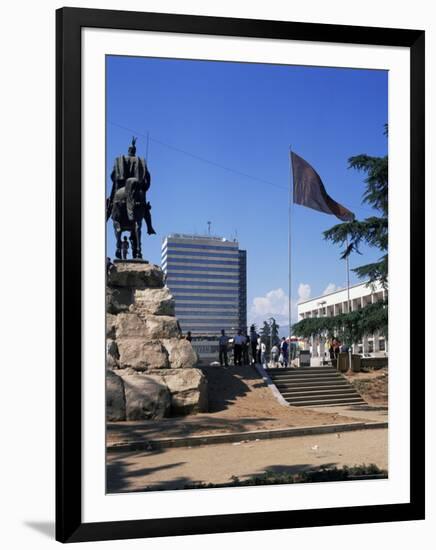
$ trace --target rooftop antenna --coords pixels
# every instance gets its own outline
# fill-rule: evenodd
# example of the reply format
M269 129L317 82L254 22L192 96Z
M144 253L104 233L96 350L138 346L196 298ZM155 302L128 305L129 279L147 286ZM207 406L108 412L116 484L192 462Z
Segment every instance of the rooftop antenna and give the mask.
M211 234L211 223L213 222L209 221L207 222L208 228L208 236L212 235Z

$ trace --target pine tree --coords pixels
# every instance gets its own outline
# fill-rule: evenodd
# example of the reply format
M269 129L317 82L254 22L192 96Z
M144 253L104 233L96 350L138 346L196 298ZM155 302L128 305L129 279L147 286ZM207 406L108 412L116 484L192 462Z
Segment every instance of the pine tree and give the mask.
M271 329L270 324L266 321L264 321L263 326L260 331L260 333L261 341L267 346L267 350L269 349L271 334Z
M338 224L324 232L324 238L336 244L345 247L341 254L341 259L345 259L353 252L360 254L359 246L364 243L381 251L381 255L378 261L360 266L353 269L359 278L366 280L370 286L379 283L387 290L388 286L388 156L374 157L365 154L349 157L348 166L365 174L366 189L363 195L363 201L373 207L379 215L374 215L362 220L358 220ZM293 330L296 335L307 337L316 334L341 332L346 344L356 343L364 336L378 331L387 337L388 321L387 302L380 301L369 305L357 312L353 312L330 318L305 319L293 325ZM385 124L385 136L389 133Z
M273 346L278 345L280 341L279 334L279 330L280 326L277 324L276 320L272 317L268 320L270 321L270 325L271 341Z
M380 282L385 289L388 285L388 156L374 157L364 154L352 157L348 161L349 167L365 173L366 190L363 195L363 201L373 207L379 214L367 218L361 221L357 220L350 222L338 224L324 232L324 238L344 247L348 237L348 244L342 252L341 258L344 259L353 252L360 254L359 246L363 242L380 250L381 256L378 261L360 266L353 269L359 278L367 280L371 284ZM387 136L387 125L384 132Z

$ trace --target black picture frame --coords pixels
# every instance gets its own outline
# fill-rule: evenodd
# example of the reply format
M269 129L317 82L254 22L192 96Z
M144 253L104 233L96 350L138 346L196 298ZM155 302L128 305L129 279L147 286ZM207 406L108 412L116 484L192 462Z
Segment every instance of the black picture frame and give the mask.
M56 454L56 540L63 542L89 541L275 529L316 526L386 522L425 519L424 440L424 296L424 129L425 91L424 76L425 32L418 30L350 26L151 13L70 8L61 8L56 13L56 75L57 142L56 159L57 197L56 201L57 261L57 307ZM82 298L81 279L82 268L81 191L81 54L82 46L81 31L83 27L277 39L406 47L410 49L411 72L410 81L411 133L410 137L411 247L410 342L419 342L410 358L410 450L410 502L394 504L224 515L82 523L81 412L81 375L80 371Z

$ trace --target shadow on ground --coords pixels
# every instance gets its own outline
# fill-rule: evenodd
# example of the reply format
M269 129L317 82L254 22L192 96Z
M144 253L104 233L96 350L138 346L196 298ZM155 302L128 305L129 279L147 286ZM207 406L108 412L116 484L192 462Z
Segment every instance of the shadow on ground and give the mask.
M201 433L219 433L228 432L237 433L259 429L262 427L265 422L271 419L267 417L260 417L256 418L248 417L235 419L219 418L215 418L206 414L199 416L186 417L182 420L169 418L156 421L147 421L131 423L127 422L123 423L108 423L108 430L109 441L112 439L122 440L123 442L134 441L147 441L161 438L184 437Z
M252 390L246 381L258 380L256 384L251 384L251 388L264 387L265 385L255 368L251 366L233 366L226 368L218 367L202 366L201 369L207 378L208 384L209 412L217 412L227 409L238 397L242 397Z
M107 490L109 493L144 492L189 489L223 488L235 485L234 482L230 477L228 482L215 484L211 487L207 486L207 480L200 480L185 476L178 476L172 479L157 481L147 480L147 475L154 471L176 467L182 463L174 463L161 468L133 470L129 470L130 463L124 459L119 459L113 463L112 467L108 468L108 479ZM316 470L323 468L332 468L336 466L336 463L329 463L318 465L305 463L289 465L285 464L269 465L264 468L243 476L239 480L244 480L258 477L263 475L267 472L280 475L287 475L291 476L305 472ZM142 476L144 480L139 480Z
M148 476L159 471L167 470L181 466L185 464L185 462L177 462L154 467L137 469L130 469L128 468L134 465L128 461L128 455L126 458L114 460L107 463L106 476L106 489L108 493L123 492L127 492L131 482L134 482L135 478L144 478L144 483L147 484L147 476ZM163 482L166 484L171 484L175 481L182 479L177 477L177 480L171 480ZM148 453L149 456L158 453Z

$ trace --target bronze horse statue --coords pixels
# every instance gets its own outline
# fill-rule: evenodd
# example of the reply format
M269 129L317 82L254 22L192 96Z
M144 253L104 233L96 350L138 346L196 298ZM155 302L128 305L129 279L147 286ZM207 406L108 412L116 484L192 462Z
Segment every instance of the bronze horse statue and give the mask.
M151 205L146 199L146 193L150 187L151 177L144 158L136 156L136 140L134 136L127 155L116 157L111 175L112 185L112 190L106 206L106 219L112 218L116 241L116 258L121 259L121 238L124 231L130 232L130 240L133 258L142 258L141 239L142 219L146 221L148 235L156 233L152 225L151 216Z

